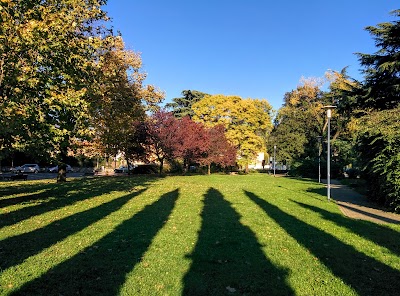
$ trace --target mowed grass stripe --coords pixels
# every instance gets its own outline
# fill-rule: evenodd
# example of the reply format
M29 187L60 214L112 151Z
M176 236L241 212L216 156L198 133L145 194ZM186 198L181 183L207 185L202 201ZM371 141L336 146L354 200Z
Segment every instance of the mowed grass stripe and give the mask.
M15 224L2 228L2 234L10 234L10 237L0 237L0 240L2 240L40 229L46 228L49 224L58 225L64 222L61 221L70 217L74 220L79 220L79 212L84 216L86 211L87 212L91 209L95 209L101 205L105 205L113 200L117 199L125 195L121 193L113 193L96 196L86 200L78 201L75 203L40 214L29 217Z
M1 273L0 280L2 287L1 295L10 293L20 288L25 284L49 272L58 265L69 260L74 256L82 252L87 248L96 247L95 243L110 232L126 219L129 219L134 213L126 208L137 194L127 194L129 198L129 202L119 210L110 213L101 219L93 223L88 225L83 229L72 234L48 247L43 249L38 254L31 256L20 264L8 268ZM63 279L58 279L62 282Z
M248 226L253 232L261 246L266 258L277 267L289 271L285 280L295 293L301 295L336 293L342 295L351 295L355 294L353 290L344 284L342 280L334 275L329 268L322 266L316 257L306 248L297 242L293 237L289 235L286 229L269 216L256 204L246 196L244 188L251 188L255 191L260 193L263 197L286 208L288 200L287 191L278 187L277 184L285 183L285 179L267 178L261 175L255 175L250 181L245 179L241 182L238 182L234 188L227 186L221 190L226 199L230 201L235 209L241 217L240 220L241 224ZM288 295L287 291L283 289L273 292L271 290L263 291L259 291L260 296L265 293ZM325 282L328 277L332 285L327 286ZM319 187L320 185L313 183L313 186ZM293 192L290 192L290 196L293 196Z
M264 295L318 295L397 294L400 273L398 244L400 229L398 225L385 226L345 218L335 204L327 202L324 188L311 180L301 180L257 174L244 176L211 175L207 176L143 177L109 178L70 182L67 189L74 200L59 201L56 206L69 208L70 214L59 220L67 234L56 234L54 239L46 238L44 244L36 243L34 249L18 257L7 251L7 269L3 270L0 279L4 295L14 291L22 295L38 294L55 295L94 293L98 295L230 295L235 294ZM47 214L50 221L55 201L43 203L44 209L32 211L32 215L39 217ZM43 229L30 226L31 231L23 235L43 234ZM57 229L51 221L44 227L49 235ZM2 235L11 239L12 227L21 222L11 224ZM139 195L124 202L124 196L140 191ZM76 225L67 226L75 217L83 223ZM105 200L92 206L89 201L96 198ZM47 198L49 191L58 192L50 187L46 189ZM10 248L18 242L10 240ZM44 185L37 182L36 189Z
M266 198L286 213L294 216L305 223L317 228L355 248L358 251L374 258L383 263L386 261L385 257L388 252L392 252L394 256L399 256L400 248L398 244L387 244L385 237L390 237L399 234L395 231L391 230L390 226L383 226L367 221L353 220L343 216L339 209L334 202L327 203L325 196L321 197L314 193L301 193L294 195L292 190L285 194L286 188L283 192L279 193L280 199L269 199L267 193L261 191L257 191L260 197ZM400 268L400 260L392 263L395 268ZM307 192L313 191L318 192L318 185L314 189L311 187L307 189ZM362 231L362 229L366 227L372 231ZM321 192L325 192L325 187ZM293 203L292 207L289 203ZM321 213L325 214L322 217ZM382 235L375 235L379 233Z
M190 256L196 245L198 238L198 233L201 228L201 218L200 214L203 206L203 196L204 184L196 182L196 177L172 177L157 184L158 188L171 188L171 186L179 188L180 195L171 214L163 227L155 237L142 259L126 277L126 281L122 286L120 291L121 295L181 295L183 285L182 283L183 277L189 269L192 261Z

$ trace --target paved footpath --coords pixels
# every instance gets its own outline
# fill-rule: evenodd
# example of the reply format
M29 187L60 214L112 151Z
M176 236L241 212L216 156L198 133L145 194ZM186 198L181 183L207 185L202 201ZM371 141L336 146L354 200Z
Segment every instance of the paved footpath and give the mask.
M342 184L337 180L331 180L331 194L332 198L338 205L343 214L351 218L371 221L377 223L391 223L400 224L400 215L393 213L384 211L376 205L370 201L364 196L356 192L347 186Z

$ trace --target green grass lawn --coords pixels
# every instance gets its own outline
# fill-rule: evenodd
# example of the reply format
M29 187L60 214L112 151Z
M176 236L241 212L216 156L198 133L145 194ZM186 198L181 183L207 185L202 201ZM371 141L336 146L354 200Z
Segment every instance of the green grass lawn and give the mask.
M72 180L64 184L46 181L0 182L0 295L400 295L400 225L380 225L365 221L353 220L343 216L335 203L326 201L325 191L321 185L312 181L273 177L265 174L239 176L215 175L210 176L144 177L127 177Z

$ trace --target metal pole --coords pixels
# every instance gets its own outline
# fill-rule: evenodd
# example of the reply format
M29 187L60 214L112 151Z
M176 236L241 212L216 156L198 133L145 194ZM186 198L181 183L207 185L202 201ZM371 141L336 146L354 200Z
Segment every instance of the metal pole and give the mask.
M327 193L328 201L330 201L331 193L331 188L330 169L331 150L330 143L330 121L332 114L332 109L336 108L336 106L324 106L325 110L326 108L328 123L328 128L327 151Z
M274 168L274 177L275 177L276 163L276 145L274 145L274 162L273 166Z
M321 183L321 144L322 136L319 136L317 137L318 141L318 182Z
M320 152L319 154L319 177L318 182L321 183L321 161Z
M330 116L328 116L328 130L327 149L327 193L328 201L330 201L331 191L330 193L331 189L330 170L330 158L331 154L330 141Z

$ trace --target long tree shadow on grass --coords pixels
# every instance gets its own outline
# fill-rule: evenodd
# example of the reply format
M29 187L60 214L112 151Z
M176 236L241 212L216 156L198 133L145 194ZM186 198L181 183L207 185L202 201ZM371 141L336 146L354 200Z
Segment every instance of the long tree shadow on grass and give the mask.
M348 230L365 238L375 243L388 249L392 252L398 256L400 256L400 233L394 230L389 228L372 222L359 220L350 219L342 215L325 210L318 207L291 200L295 203L304 208L308 209L321 215L322 218L333 222L340 226L347 228Z
M141 259L155 236L162 227L172 211L180 191L177 189L161 196L159 200L148 206L128 220L124 221L110 233L91 246L83 250L75 256L53 268L41 277L26 284L12 295L118 295L127 275Z
M368 199L368 197L361 195L363 194L356 193L356 196L347 196L347 194L344 194L340 192L340 187L344 186L345 190L354 191L354 189L344 185L339 185L339 188L335 186L338 186L334 184L333 183L333 187L331 189L331 194L333 199L337 202L347 202L358 205L363 206L374 208L375 209L384 210L386 209L381 206L380 206L375 202L372 201ZM306 190L308 191L307 192L318 194L322 196L325 200L327 197L327 188L310 188Z
M202 224L195 250L191 255L192 263L190 269L184 278L184 288L183 295L231 295L235 291L241 295L290 295L295 294L285 281L288 272L272 264L265 256L254 234L248 227L241 224L239 220L240 216L224 198L222 194L215 189L210 188L204 197L204 207L202 211Z
M150 178L123 178L119 179L113 178L101 178L77 180L61 184L50 184L44 187L40 186L36 189L45 188L45 191L22 197L17 197L19 203L33 203L20 209L9 212L5 211L0 216L0 227L12 225L29 218L73 204L77 202L97 197L97 196L109 193L113 191L128 191L137 186L147 186L154 180Z
M140 190L140 191L117 198L93 208L71 215L63 219L55 221L43 228L39 228L33 231L26 233L0 241L0 256L2 259L0 262L0 269L4 269L18 264L22 262L27 258L41 252L44 249L87 227L115 211L119 209L130 200L144 192L146 190Z
M41 183L32 184L31 182L22 181L18 182L19 181L15 181L11 182L0 182L0 202L2 198L12 194L29 193L33 193L33 192L51 187L52 184L54 184L53 182ZM69 181L68 184L70 183Z
M140 176L135 178L111 177L105 177L76 179L66 182L58 183L52 182L42 183L44 182L32 183L20 182L23 183L17 186L0 187L0 208L25 203L46 202L46 200L54 196L62 196L67 194L70 192L95 190L100 187L101 188L111 183L120 190L128 189L131 183L139 183L144 182L143 177ZM11 195L18 195L20 196L10 198ZM147 178L146 182L147 182L152 178Z
M308 197L310 197L318 200L322 200L322 198L320 198L314 195L315 194L310 194L300 190L296 190L278 185L277 187L293 192L293 193L305 195ZM325 189L322 188L317 188L315 189L318 193L319 192ZM308 190L307 190L307 192L312 192ZM325 190L326 192L326 189Z
M3 193L6 192L6 194L2 194L0 198L0 208L21 204L24 204L38 202L44 202L54 193L65 193L77 189L79 185L85 182L90 182L90 180L75 180L70 182L64 183L55 183L53 182L45 184L44 183L5 187L2 188ZM13 195L20 195L16 197L9 197Z
M0 207L14 204L18 204L18 202L24 202L27 200L35 200L37 196L36 192L43 191L52 190L56 190L59 188L64 188L66 191L75 189L78 183L85 183L89 184L100 180L100 178L83 178L81 179L74 179L67 182L56 183L54 180L44 180L37 182L16 181L11 182L0 182ZM8 199L8 195L24 194L25 195L17 198ZM106 180L105 177L102 181Z
M356 250L354 247L343 242L323 231L313 226L309 225L293 216L283 211L276 206L259 197L253 193L245 191L246 195L255 203L266 212L266 214L274 220L304 247L308 249L322 263L336 276L342 279L345 283L349 285L360 295L398 295L398 288L396 283L400 283L400 272Z
M348 195L344 192L339 192L343 189L333 187L331 191L332 191L333 198L336 202L340 204L340 207L349 209L350 211L359 213L365 216L371 217L380 222L399 224L399 221L391 218L385 215L384 212L389 210L386 207L386 209L375 202L370 200L365 196L358 194L353 195L353 194ZM314 188L311 188L306 191L315 193L326 196L326 188L324 193ZM366 211L359 207L371 208L383 211L383 213ZM347 190L351 191L351 188L346 188L343 190Z

